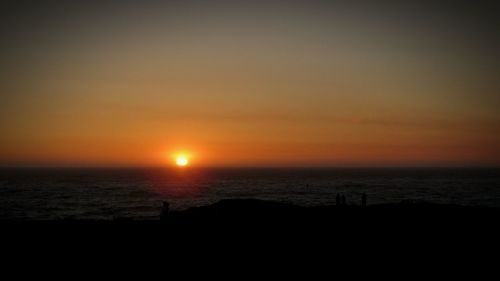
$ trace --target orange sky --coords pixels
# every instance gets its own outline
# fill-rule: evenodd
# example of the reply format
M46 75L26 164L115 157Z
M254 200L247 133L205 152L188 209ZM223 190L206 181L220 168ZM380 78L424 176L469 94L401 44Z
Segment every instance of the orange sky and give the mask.
M146 166L171 165L171 153L186 151L192 154L192 164L199 166L278 166L495 165L500 163L500 128L497 70L474 46L468 47L464 37L444 37L433 29L411 24L407 26L329 16L314 10L291 9L272 13L245 10L244 17L233 16L243 11L234 7L235 11L223 13L218 10L186 8L164 22L162 17L137 17L127 29L120 28L123 18L104 17L106 24L98 27L93 21L74 22L67 30L50 26L39 32L43 35L27 40L34 43L30 49L10 59L7 78L3 80L0 110L0 165L73 166Z

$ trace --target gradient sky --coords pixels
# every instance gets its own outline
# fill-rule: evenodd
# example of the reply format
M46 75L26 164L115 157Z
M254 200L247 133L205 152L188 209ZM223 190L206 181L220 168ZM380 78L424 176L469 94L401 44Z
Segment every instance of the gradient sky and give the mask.
M170 164L172 154L183 150L191 154L193 164L203 166L385 166L500 165L500 25L497 19L500 10L494 1L386 1L309 1L120 1L10 1L2 2L0 38L0 166L153 166Z

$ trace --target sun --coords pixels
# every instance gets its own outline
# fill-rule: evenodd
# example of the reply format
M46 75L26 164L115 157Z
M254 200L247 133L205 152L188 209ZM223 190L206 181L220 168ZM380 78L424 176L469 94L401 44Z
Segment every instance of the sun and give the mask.
M187 157L185 156L177 156L176 158L176 162L177 166L187 166L189 163L189 161Z

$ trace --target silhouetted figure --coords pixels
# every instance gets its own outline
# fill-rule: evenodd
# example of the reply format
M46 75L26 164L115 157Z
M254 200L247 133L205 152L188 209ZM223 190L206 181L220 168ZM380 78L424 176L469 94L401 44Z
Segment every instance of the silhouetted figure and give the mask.
M347 205L346 198L344 194L342 194L342 198L341 199L343 207L344 206L346 206Z
M163 201L163 203L160 216L160 220L166 220L167 216L169 212L169 203L165 201Z
M362 206L365 207L366 207L367 203L367 197L366 193L363 193L362 196Z
M336 205L339 206L341 205L341 198L340 193L337 193L336 198Z

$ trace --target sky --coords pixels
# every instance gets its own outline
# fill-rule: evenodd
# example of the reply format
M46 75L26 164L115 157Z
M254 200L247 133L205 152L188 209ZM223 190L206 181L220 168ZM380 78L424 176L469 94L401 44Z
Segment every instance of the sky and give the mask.
M500 41L499 4L488 0L470 1L274 1L117 1L3 1L0 16L0 166L166 166L172 164L172 155L183 152L189 155L193 166L235 167L262 166L500 166L500 70L499 57Z

